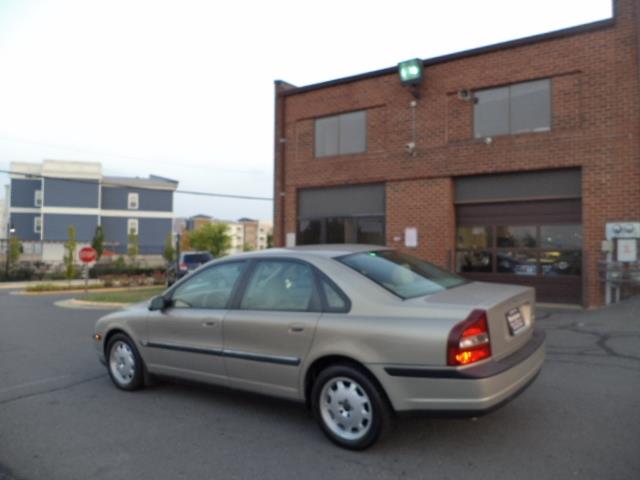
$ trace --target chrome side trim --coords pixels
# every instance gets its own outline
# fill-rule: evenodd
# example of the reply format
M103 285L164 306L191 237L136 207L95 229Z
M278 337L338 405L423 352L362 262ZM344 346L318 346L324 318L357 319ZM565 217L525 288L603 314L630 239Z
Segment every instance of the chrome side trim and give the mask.
M294 366L298 366L300 363L300 358L296 357L281 356L264 354L259 354L230 350L223 350L223 356L246 360Z
M281 356L265 354L259 354L248 352L219 349L212 349L199 347L185 346L176 344L161 342L141 342L142 345L151 348L156 348L177 351L227 357L245 360L269 363L284 365L297 366L301 363L301 359L297 357Z
M180 351L192 353L197 353L218 356L223 356L223 349L212 349L197 347L192 347L180 345L161 342L145 342L144 346L151 348L157 348L176 351Z

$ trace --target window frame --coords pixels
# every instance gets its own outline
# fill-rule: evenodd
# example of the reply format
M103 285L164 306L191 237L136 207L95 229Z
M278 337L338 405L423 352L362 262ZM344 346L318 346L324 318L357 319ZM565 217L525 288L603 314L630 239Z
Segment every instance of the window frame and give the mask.
M534 79L526 80L508 84L476 89L473 91L476 101L473 105L473 116L472 120L473 126L473 138L476 140L494 137L549 132L553 130L553 77L543 77ZM512 123L512 87L519 86L542 81L548 82L549 102L549 118L548 127L514 131ZM508 131L503 133L488 134L482 135L478 135L476 131L476 110L478 103L475 95L479 93L498 90L506 88L508 90L507 103L507 121Z
M139 210L139 192L128 192L127 201L127 206L128 210ZM132 199L135 199L135 202L132 202ZM136 204L134 205L136 206L132 206L132 203Z
M345 314L350 312L352 307L352 303L350 299L338 285L326 274L316 267L312 266L314 268L317 282L319 286L317 290L319 291L322 302L322 313ZM345 307L340 309L330 308L328 300L322 284L322 282L327 283L340 297L345 302Z
M42 207L43 203L43 194L42 189L38 189L34 190L34 206L38 208Z
M40 215L33 217L33 233L37 234L41 234L42 232L42 217Z
M227 260L215 263L192 274L185 277L173 285L164 295L165 303L166 301L170 308L181 308L174 306L174 294L180 287L188 282L192 281L199 276L212 269L233 264L246 264L243 270L237 278L224 308L216 309L204 307L188 307L188 309L203 310L230 310L233 303L237 296L238 289L242 287L244 281L251 267L251 260L243 259L234 259L232 260Z
M126 234L127 232L127 237L132 234L132 230L135 230L134 234L139 237L139 219L135 218L128 218L127 221L127 229ZM135 228L131 228L132 222L135 222Z
M319 288L320 286L314 269L314 265L306 261L289 257L261 257L252 259L242 283L231 305L231 309L242 311L269 312L314 313L323 313L323 304L320 297ZM250 309L241 307L242 301L247 291L249 284L252 279L259 264L265 262L275 262L294 263L311 268L313 286L311 294L311 298L307 309L288 310L274 309Z
M584 277L584 224L577 222L543 222L545 221L522 224L513 224L493 223L481 225L456 225L456 238L457 236L457 228L476 227L488 228L492 241L490 245L485 248L477 249L482 252L486 252L490 255L492 268L491 271L484 272L480 271L455 271L456 275L510 275L527 277L540 279L551 275L545 275L541 260L544 254L550 252L557 252L561 254L575 252L580 252L581 256L579 274L563 274L563 277ZM549 246L544 246L542 242L542 228L550 226L572 226L579 227L581 234L581 244L579 247L564 248L556 248ZM504 252L527 252L532 254L536 260L536 271L535 275L520 275L514 272L502 272L498 271L498 254ZM498 246L497 230L501 227L528 227L530 226L535 227L536 241L535 247L517 246ZM455 268L457 270L457 254L471 252L475 249L469 247L458 247L457 243L454 253L456 257Z
M300 241L303 237L303 231L301 227L302 222L312 222L316 221L320 222L320 228L319 241L315 243L297 243L300 245L323 244L328 244L327 239L327 224L329 219L338 220L353 220L355 240L353 243L360 244L358 236L358 225L360 220L380 220L382 227L382 238L385 242L379 246L385 246L387 230L386 219L386 213L383 215L358 214L356 215L341 215L313 217L298 218L296 237ZM338 243L339 244L343 244L346 242Z
M332 157L367 154L368 150L368 109L360 109L314 118L313 139L313 153L315 159L330 158ZM359 151L343 153L341 149L341 117L360 112L364 113L364 129L363 150ZM335 154L327 154L319 155L318 153L317 140L318 142L317 122L320 120L334 119L335 118L337 122L337 129L336 136L337 150Z

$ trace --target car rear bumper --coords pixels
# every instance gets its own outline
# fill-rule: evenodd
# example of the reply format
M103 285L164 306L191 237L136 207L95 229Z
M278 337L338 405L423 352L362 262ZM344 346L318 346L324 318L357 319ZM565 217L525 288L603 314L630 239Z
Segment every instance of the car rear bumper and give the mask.
M545 356L544 344L545 334L540 330L535 330L531 338L524 347L508 357L461 369L395 365L369 365L382 384L395 410L399 412L406 411L481 412L493 409L511 399L531 384L541 369Z

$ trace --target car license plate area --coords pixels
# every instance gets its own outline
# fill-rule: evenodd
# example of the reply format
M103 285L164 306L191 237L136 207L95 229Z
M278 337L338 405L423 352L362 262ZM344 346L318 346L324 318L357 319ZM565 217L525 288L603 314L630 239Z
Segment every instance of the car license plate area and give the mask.
M525 320L519 308L513 308L506 313L506 319L509 327L510 335L514 336L524 330L526 326Z

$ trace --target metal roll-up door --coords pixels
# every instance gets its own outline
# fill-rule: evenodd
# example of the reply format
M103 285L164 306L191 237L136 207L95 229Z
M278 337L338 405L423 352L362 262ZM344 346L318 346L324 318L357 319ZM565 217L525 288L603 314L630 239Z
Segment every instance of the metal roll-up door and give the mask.
M580 194L580 170L563 170L558 172L536 172L532 174L495 175L479 177L466 177L456 182L456 243L455 264L457 272L471 279L485 281L526 285L536 287L538 301L578 304L582 303L582 266L583 262L582 239L582 210Z

